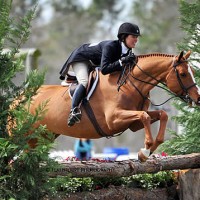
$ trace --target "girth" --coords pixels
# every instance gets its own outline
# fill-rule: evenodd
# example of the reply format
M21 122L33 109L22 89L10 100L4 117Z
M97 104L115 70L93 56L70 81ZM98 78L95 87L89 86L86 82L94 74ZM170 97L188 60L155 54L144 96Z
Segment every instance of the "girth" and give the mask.
M91 106L89 102L85 97L82 102L82 104L88 117L93 125L98 134L103 137L108 137L108 135L103 131L99 125L99 123L97 121Z

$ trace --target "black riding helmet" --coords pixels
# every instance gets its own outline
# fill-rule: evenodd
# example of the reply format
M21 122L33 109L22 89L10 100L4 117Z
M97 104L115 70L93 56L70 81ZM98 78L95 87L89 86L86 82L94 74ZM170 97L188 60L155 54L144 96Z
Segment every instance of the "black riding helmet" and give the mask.
M124 35L131 35L140 36L140 31L139 27L135 24L129 23L128 22L121 24L121 26L119 28L117 37L121 40L121 36Z

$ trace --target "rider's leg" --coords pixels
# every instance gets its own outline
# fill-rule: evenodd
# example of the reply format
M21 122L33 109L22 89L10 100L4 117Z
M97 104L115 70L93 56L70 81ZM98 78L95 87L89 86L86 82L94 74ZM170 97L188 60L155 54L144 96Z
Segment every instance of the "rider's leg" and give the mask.
M72 126L76 123L80 122L82 114L81 116L81 108L80 110L79 105L81 101L85 94L85 90L86 90L84 86L81 84L79 84L76 89L73 95L72 102L72 106L68 120L68 126Z
M86 89L88 82L89 73L88 70L88 65L85 63L74 63L72 66L72 67L74 71L79 84L76 89L73 96L72 101L72 106L68 120L68 126L73 126L75 123L80 122L81 118L81 111L79 107L79 105L81 101L85 95Z

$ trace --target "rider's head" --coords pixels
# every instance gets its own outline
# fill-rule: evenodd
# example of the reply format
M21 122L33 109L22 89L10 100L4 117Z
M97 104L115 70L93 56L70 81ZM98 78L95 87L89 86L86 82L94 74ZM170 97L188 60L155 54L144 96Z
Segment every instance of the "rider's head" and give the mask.
M129 35L138 36L136 37L140 36L140 31L139 27L135 24L130 23L126 22L122 24L121 25L119 28L117 37L118 37L121 42L125 42L126 37Z

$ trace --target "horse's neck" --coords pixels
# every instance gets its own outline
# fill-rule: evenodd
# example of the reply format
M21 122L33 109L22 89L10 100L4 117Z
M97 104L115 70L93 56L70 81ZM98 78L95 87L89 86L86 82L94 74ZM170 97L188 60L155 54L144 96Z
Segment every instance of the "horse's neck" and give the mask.
M165 82L167 74L168 74L172 67L172 63L174 62L174 57L173 55L161 54L148 54L150 55L143 56L139 56L138 64L137 65L135 71L137 71L136 76L140 77L140 80L146 80L144 81L150 83L147 87L147 83L143 83L144 86L145 84L147 88L151 89L160 82Z
M95 103L98 99L101 104L103 99L107 102L112 100L116 103L127 100L127 103L123 104L128 106L134 97L134 103L136 107L140 107L141 99L149 95L149 91L156 85L161 81L165 82L165 79L170 70L170 66L172 66L172 62L173 58L172 56L165 57L159 56L148 56L146 57L139 57L137 66L135 66L132 73L128 75L128 77L124 83L121 87L119 93L117 90L118 86L117 85L117 81L121 73L117 72L105 76L105 75L100 74L100 78L98 86L94 96L95 96ZM104 91L103 93L98 91Z

